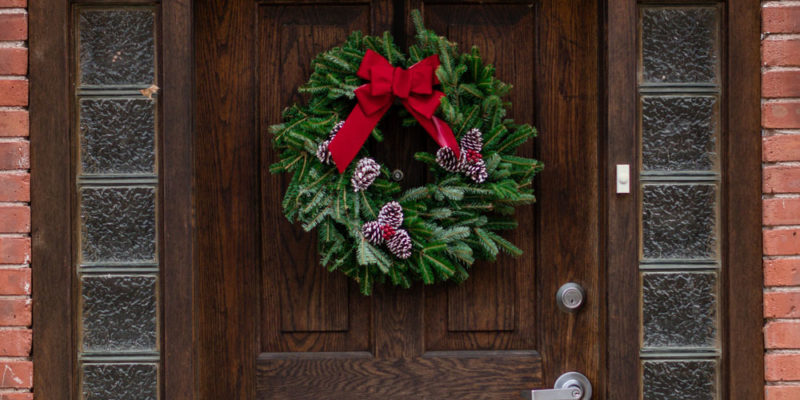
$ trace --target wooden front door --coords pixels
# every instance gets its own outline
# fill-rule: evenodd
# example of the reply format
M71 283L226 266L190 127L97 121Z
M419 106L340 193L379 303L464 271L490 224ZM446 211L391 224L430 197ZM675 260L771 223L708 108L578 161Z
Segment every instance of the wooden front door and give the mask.
M197 266L195 278L198 393L202 399L517 399L521 390L548 387L562 373L573 370L585 373L602 394L602 298L598 283L603 269L600 233L598 83L598 4L587 0L492 1L452 0L368 0L345 2L222 0L195 4L196 85L195 168L197 240ZM270 174L267 167L275 160L267 127L279 121L282 108L302 99L295 89L307 80L313 55L341 43L353 29L377 35L388 29L402 46L413 41L407 12L422 8L426 25L460 44L462 51L476 44L487 61L495 65L500 79L513 84L511 117L535 124L541 137L525 146L524 153L545 162L545 171L536 177L537 204L518 210L519 227L509 237L526 252L520 259L502 255L497 262L476 265L465 285L416 286L409 291L379 286L371 298L360 295L356 286L339 273L329 273L319 264L315 237L290 224L282 215L281 200L287 178ZM388 142L375 150L390 166L404 171L408 185L424 181L424 170L411 160L415 149L430 148L430 139L418 129L404 130L389 116L381 125ZM575 315L560 311L554 299L558 287L570 281L579 283L587 292L587 304Z

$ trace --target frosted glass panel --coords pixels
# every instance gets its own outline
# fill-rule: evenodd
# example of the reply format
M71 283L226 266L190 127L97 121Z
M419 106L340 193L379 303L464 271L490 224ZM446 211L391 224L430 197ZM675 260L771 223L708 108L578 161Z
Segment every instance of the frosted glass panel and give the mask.
M716 362L712 360L678 360L674 361L643 361L643 399L648 400L713 400L718 399L717 393Z
M80 84L85 85L149 85L154 83L155 67L155 45L154 12L150 9L134 9L102 10L84 9L80 11L79 24Z
M156 254L155 188L147 187L85 187L80 190L81 210L81 241L82 257L84 262L156 262Z
M142 364L104 363L102 364L83 364L82 369L82 399L87 400L157 400L158 370L157 364Z
M647 350L657 350L691 348L704 348L712 351L717 344L717 272L703 272L697 273L681 272L679 273L644 273L642 277L642 299L643 347Z
M704 259L717 257L717 237L716 186L712 184L643 184L642 207L642 241L643 255L645 259Z
M718 79L718 33L717 8L711 7L643 7L641 13L641 76L644 83L716 83Z
M157 308L156 299L157 281L155 276L116 275L84 275L81 280L82 352L153 352L157 350Z
M717 98L712 96L644 96L641 101L642 157L642 166L644 171L685 171L689 170L708 171L715 169L717 160L716 142L717 116Z
M86 174L102 174L155 173L155 102L146 98L138 99L111 99L85 98L80 100L80 147L82 172Z

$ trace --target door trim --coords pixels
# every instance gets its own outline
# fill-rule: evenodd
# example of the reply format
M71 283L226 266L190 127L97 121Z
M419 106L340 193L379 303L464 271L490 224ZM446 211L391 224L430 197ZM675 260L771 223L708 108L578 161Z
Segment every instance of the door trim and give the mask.
M72 148L71 83L72 43L71 10L74 5L99 3L91 0L71 2L48 0L28 4L30 93L29 97L31 164L32 254L33 334L34 390L38 399L72 399L78 392L76 349L77 294L72 260L73 208L71 167L74 157L68 149ZM165 157L160 157L160 197L162 265L159 275L161 365L159 374L161 398L190 399L194 398L193 297L193 222L192 218L193 118L192 110L193 84L192 2L166 0L156 7L161 14L162 24L157 28L162 35L161 52L170 57L159 57L162 109L159 115L163 133L157 146ZM154 3L140 0L123 0L116 3L136 5Z
M764 399L763 339L761 209L760 61L760 3L746 0L728 0L723 15L723 29L721 33L722 56L728 67L722 69L726 109L721 111L722 126L727 128L726 155L721 161L725 191L720 197L727 214L722 216L725 220L737 222L720 227L728 242L722 249L725 263L721 287L722 366L720 371L721 399ZM606 178L608 211L608 223L607 258L607 335L608 399L625 400L639 398L640 384L630 384L639 380L639 348L630 344L639 342L639 304L639 288L638 275L638 216L629 210L636 210L639 199L637 191L622 197L613 192L615 177L610 172ZM637 0L608 0L606 14L606 50L607 158L606 171L613 171L616 164L638 165L637 126ZM636 171L630 181L637 182Z

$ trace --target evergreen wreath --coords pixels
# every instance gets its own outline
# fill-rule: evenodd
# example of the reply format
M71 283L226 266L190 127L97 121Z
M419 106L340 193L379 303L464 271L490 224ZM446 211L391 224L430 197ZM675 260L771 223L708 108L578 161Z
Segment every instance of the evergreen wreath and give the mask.
M494 67L484 64L476 47L461 55L456 45L423 26L419 11L412 13L417 42L408 49L408 56L402 54L387 31L382 37L352 33L343 44L318 55L312 62L313 72L308 82L298 90L311 96L306 105L295 104L283 111L283 123L270 126L279 161L270 167L271 173L292 173L282 205L288 220L300 222L306 231L318 229L318 247L322 265L333 271L338 269L358 282L363 295L369 295L375 283L388 282L406 288L419 279L426 284L442 281L462 281L468 278L468 269L476 259L495 260L501 250L517 257L523 251L500 235L500 231L517 228L514 207L534 203L532 180L543 165L536 160L515 155L516 149L537 133L529 124L518 124L505 116L510 103L501 100L512 88L494 77ZM359 107L357 89L368 81L360 77L359 69L366 58L380 55L393 67L411 68L438 56L439 64L432 83L439 83L443 93L432 119L452 132L452 144L458 137L459 145L444 145L435 153L417 152L414 159L429 165L432 183L404 190L392 178L389 169L360 146L351 149L355 162L337 160L329 147L343 128L345 118ZM401 110L404 127L420 124L413 112ZM381 129L368 127L365 133L376 140L382 140Z

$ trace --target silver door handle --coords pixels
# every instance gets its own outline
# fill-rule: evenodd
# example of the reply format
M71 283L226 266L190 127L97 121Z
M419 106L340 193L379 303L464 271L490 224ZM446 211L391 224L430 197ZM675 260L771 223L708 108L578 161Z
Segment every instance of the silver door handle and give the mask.
M578 372L567 372L559 377L556 381L553 389L539 389L522 392L522 398L529 400L590 400L592 393L592 386L587 377Z

